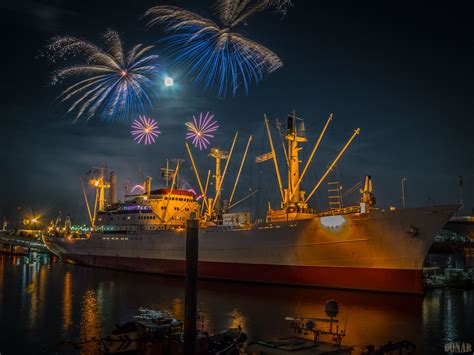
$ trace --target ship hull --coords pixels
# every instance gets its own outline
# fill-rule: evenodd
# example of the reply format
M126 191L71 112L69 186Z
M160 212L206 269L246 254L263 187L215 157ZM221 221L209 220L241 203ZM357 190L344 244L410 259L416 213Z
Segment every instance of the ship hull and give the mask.
M266 283L413 293L423 293L422 276L423 262L436 235L459 206L437 206L428 208L407 209L387 212L379 211L363 214L357 214L326 217L317 217L305 220L271 223L260 223L248 229L209 228L201 230L199 252L199 276L205 278ZM66 261L91 266L114 269L183 276L185 260L185 231L162 230L147 233L121 234L94 233L89 240L72 240L44 237L45 242L50 250Z
M199 277L204 279L225 280L245 282L287 285L355 289L378 291L423 294L422 270L410 270L346 267L326 267L310 266L276 265L242 264L218 262L202 262L198 264ZM185 261L180 260L152 259L124 257L101 257L86 255L64 255L63 259L72 263L88 266L110 269L166 275L184 276L185 266Z

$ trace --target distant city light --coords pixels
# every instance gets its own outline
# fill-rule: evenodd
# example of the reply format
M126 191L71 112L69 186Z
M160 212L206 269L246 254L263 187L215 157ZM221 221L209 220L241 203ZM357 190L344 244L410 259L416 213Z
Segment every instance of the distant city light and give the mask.
M168 87L173 85L174 83L173 78L169 77L166 77L164 80L165 87L166 86Z

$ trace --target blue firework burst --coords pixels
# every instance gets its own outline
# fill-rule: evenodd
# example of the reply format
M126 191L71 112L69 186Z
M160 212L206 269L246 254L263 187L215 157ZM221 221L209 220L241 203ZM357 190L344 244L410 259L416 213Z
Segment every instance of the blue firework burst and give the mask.
M221 25L192 12L172 6L157 6L150 9L147 13L151 18L150 25L163 23L167 35L163 40L167 45L166 49L174 58L174 63L183 67L185 75L190 78L196 83L202 84L206 90L215 87L219 96L235 95L241 87L247 95L251 83L258 84L264 76L282 67L283 63L277 55L267 48L233 31L234 27L253 13L260 10L269 5L270 1L260 1L255 6L237 8L230 2L221 2L218 9Z
M86 115L88 119L96 115L108 119L118 118L123 119L135 117L136 113L146 111L157 97L154 88L159 71L158 56L149 53L153 46L144 46L140 44L134 46L125 54L118 33L108 30L104 36L107 47L106 51L89 42L70 36L56 38L48 47L54 58L64 58L72 56L83 56L85 60L84 64L73 65L57 70L53 76L53 83L57 83L70 78L77 78L76 82L64 90L60 97L61 101L71 102L68 112L76 112L76 120Z

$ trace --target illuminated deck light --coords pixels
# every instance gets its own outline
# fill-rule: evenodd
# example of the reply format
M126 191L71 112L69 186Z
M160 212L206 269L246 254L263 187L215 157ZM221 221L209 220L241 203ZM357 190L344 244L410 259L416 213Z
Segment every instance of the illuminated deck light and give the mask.
M346 223L346 219L342 216L341 215L337 215L335 216L331 216L321 217L320 220L322 226L328 228L335 228L340 227Z

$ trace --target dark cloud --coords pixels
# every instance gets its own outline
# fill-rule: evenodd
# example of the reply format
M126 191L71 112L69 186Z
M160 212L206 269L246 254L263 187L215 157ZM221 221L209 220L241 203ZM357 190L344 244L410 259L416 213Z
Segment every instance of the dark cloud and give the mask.
M26 27L30 27L36 30L49 34L54 33L61 29L64 23L67 23L68 19L79 14L78 13L66 7L66 2L60 1L20 1L16 2L5 2L2 7L16 15L16 19L20 19Z

